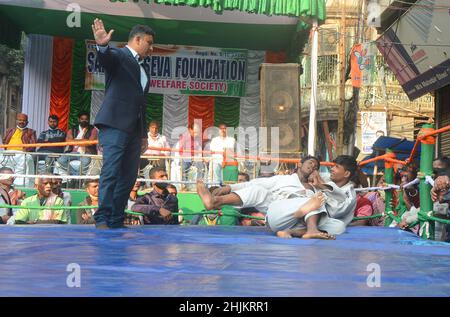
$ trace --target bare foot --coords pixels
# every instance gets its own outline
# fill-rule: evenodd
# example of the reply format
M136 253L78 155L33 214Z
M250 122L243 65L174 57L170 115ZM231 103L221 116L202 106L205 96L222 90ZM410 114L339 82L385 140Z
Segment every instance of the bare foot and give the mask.
M318 192L308 200L305 204L301 206L297 212L295 213L295 217L298 218L302 218L309 213L315 210L317 210L324 204L325 200L325 196L322 192Z
M284 238L292 238L292 235L290 234L286 231L279 231L276 233L277 237Z
M213 208L213 197L202 180L197 180L197 192L201 199L207 210L212 210Z
M303 236L302 238L305 239L319 239L330 240L334 240L336 239L335 236L331 235L327 234L329 233L319 231L315 231L309 232L307 231Z

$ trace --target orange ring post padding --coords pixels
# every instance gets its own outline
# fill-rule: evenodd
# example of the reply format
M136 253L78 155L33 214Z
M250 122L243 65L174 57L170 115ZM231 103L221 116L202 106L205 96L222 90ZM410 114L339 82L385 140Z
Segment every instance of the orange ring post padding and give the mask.
M432 128L423 128L419 131L418 140L420 140L422 144L427 144L434 145L435 143L435 139L434 134L436 134L436 130Z
M94 145L98 144L98 140L94 140L92 141L82 141L74 142L76 141L70 142L65 142L45 143L24 144L0 144L0 148L21 147L28 147L26 148L33 147L47 147L62 146L60 147L67 146L73 146L71 145L77 146L81 146Z
M384 162L385 160L385 168L393 168L394 166L394 162L391 161L396 160L396 157L394 152L386 152Z

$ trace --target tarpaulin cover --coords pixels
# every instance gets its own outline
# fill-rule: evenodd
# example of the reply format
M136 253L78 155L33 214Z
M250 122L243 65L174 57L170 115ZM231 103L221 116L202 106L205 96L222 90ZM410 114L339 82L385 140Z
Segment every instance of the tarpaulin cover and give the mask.
M92 226L64 225L31 225L27 226L0 226L0 237L2 244L0 255L2 274L0 285L0 296L181 296L185 297L220 296L269 296L273 297L286 296L450 296L450 245L446 243L422 240L411 233L393 228L367 227L352 227L334 241L277 238L265 228L258 227L218 226L214 227L196 226L150 226L113 230L97 230ZM75 278L77 264L79 267L79 279ZM80 287L68 287L76 285L78 280Z

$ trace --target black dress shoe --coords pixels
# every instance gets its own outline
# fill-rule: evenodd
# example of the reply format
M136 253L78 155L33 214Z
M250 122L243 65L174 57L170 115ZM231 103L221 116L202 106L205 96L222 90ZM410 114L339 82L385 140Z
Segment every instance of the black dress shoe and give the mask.
M109 229L111 229L105 224L98 224L100 225L96 225L96 229L102 230Z

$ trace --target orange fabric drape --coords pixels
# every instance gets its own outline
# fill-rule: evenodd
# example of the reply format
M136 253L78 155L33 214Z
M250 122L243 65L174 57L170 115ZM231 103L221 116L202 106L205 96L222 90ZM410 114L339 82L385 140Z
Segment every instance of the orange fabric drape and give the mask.
M57 115L59 119L59 128L66 131L68 127L70 108L71 81L72 75L72 51L74 44L74 39L54 37L53 42L53 53L52 70L51 85L50 108L49 115Z
M208 96L189 96L188 122L189 124L194 123L194 120L201 120L202 132L209 127L214 126L214 118L215 98Z
M280 51L282 52L278 52L266 51L265 62L268 63L286 63L286 52Z

